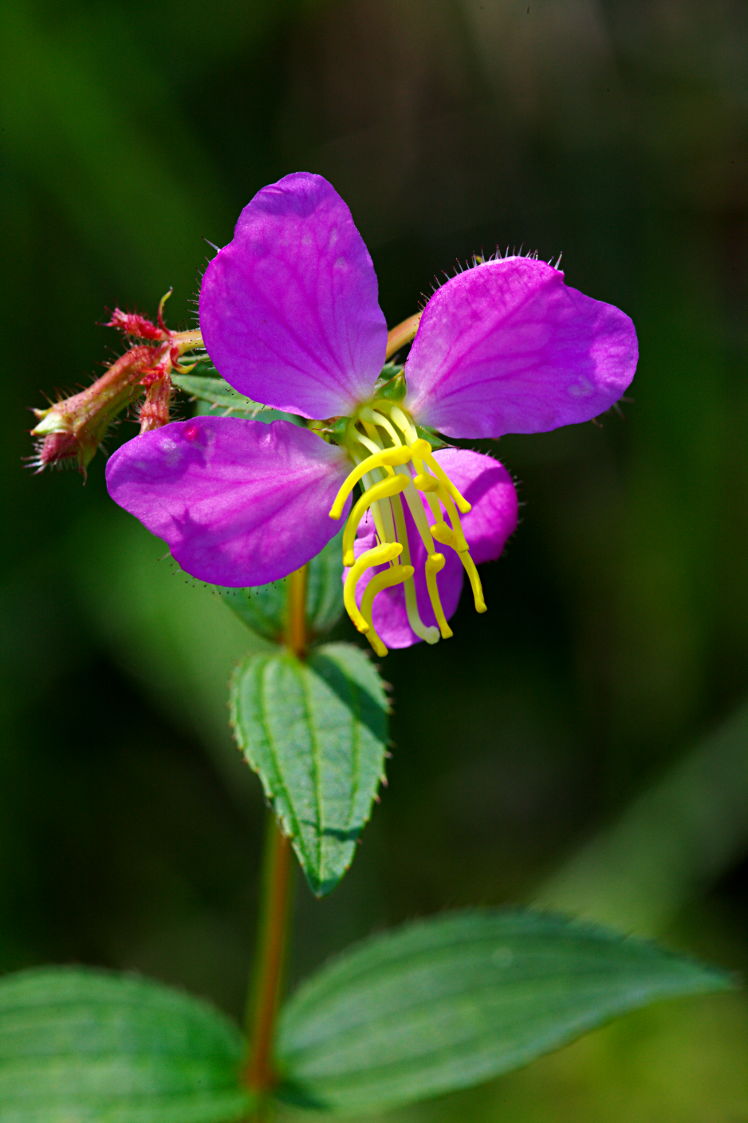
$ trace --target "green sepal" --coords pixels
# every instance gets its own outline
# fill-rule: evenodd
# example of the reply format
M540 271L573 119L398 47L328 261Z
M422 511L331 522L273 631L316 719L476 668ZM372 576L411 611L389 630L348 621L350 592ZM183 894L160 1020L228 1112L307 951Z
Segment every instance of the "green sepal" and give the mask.
M395 401L401 401L405 396L407 388L402 366L394 363L386 363L379 376L375 389L375 396Z
M342 587L341 530L308 565L305 605L307 631L312 642L330 630L340 619L343 614ZM288 577L267 585L245 588L218 588L221 597L249 628L266 639L281 643L285 637L288 606Z
M661 998L727 989L732 983L724 973L665 951L656 945L556 915L519 910L484 910L443 915L376 937L343 954L302 985L282 1011L277 1048L282 1081L277 1097L306 1108L335 1113L379 1111L469 1086L521 1066L610 1019Z
M239 1085L243 1043L238 1030L213 1008L191 996L135 976L78 968L40 968L7 976L0 981L0 1123L234 1123L251 1109L251 1095Z
M416 429L418 436L428 441L431 446L434 450L447 447L447 442L437 433L432 429L416 424Z
M351 865L359 837L370 816L379 785L383 782L388 730L388 705L383 683L365 652L348 644L328 644L313 650L304 662L287 652L253 655L238 665L231 684L231 717L236 739L250 766L258 774L284 834L289 836L312 891L319 897L333 890Z

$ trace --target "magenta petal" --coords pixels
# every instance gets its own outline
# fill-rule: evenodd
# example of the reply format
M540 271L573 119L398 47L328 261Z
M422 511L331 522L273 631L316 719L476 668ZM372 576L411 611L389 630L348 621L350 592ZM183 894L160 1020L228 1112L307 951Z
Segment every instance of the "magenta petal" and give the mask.
M479 565L499 557L507 540L516 528L518 515L518 498L511 476L502 464L490 456L466 449L446 448L436 452L435 457L460 492L472 504L471 511L461 517L462 526L474 562Z
M489 456L468 450L448 448L436 452L437 459L457 488L472 505L471 511L460 519L474 562L480 564L499 557L508 538L516 527L518 510L517 494L510 476L502 464ZM387 647L402 648L420 642L408 623L402 587L380 591L375 600L372 617L375 629ZM463 581L463 569L456 552L442 547L446 565L437 578L442 604L448 620L457 608ZM406 509L405 513L412 559L416 567L415 580L418 607L423 622L428 625L436 624L429 600L423 568L426 551ZM356 555L376 544L371 517L367 515L360 527L356 545ZM368 582L376 571L367 571L359 583L357 594L359 601Z
M451 436L496 438L504 434L542 431L590 419L610 407L622 394L634 376L638 353L636 335L631 319L614 306L599 302L565 285L563 273L536 259L514 257L485 263L453 277L435 293L426 306L406 366L409 407L419 422Z
M343 200L323 177L307 173L294 173L259 191L239 216L233 240L210 262L204 276L200 296L200 325L206 347L219 372L242 394L275 408L317 420L351 412L357 403L368 398L385 359L387 326L378 304L377 280L368 251Z
M271 424L234 418L198 417L192 420L174 423L134 438L114 453L107 464L107 484L111 497L167 543L181 568L203 581L226 586L262 585L287 575L317 554L340 527L327 514L348 469L342 450L327 444L310 431L280 420Z

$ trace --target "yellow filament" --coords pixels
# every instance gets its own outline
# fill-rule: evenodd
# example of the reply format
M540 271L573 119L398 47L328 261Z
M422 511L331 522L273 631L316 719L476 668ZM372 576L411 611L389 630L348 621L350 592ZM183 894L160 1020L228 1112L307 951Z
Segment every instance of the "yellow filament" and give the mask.
M388 434L394 445L398 446L403 443L396 430L387 417L380 410L367 410L363 416L364 421L367 421L385 430Z
M414 574L413 565L395 564L380 573L373 576L367 585L362 597L360 609L361 614L370 624L366 637L369 641L376 654L382 657L389 651L374 629L372 619L373 602L377 594L384 589L411 580Z
M397 537L394 526L390 504L386 501L372 506L371 511L377 536L380 543L395 541Z
M393 448L383 449L367 457L354 467L347 477L338 492L329 513L330 518L337 519L341 517L346 500L358 482L369 472L375 469L382 469L392 475L392 466L403 465L409 462L411 458L410 449L405 446L401 446Z
M453 634L447 622L440 599L435 575L446 565L444 555L440 553L433 553L426 559L425 569L427 588L437 624L442 638L450 638Z
M398 474L393 474L366 489L361 495L353 507L348 518L344 529L342 546L343 552L343 565L347 567L354 565L354 544L357 528L367 510L379 501L401 492L408 486L409 478Z
M436 575L443 567L445 563L444 557L435 551L433 540L420 497L411 488L406 491L405 496L412 517L428 555L425 565L425 571L427 582L427 590L434 615L443 639L452 634L447 624L440 598Z
M404 586L406 612L409 624L414 633L430 645L439 641L439 632L436 627L425 625L420 617L416 597L415 584L411 581L407 581ZM405 564L410 564L411 559L408 544L407 530L400 496L393 498L391 505L395 523L397 538L403 545L403 560Z
M474 601L475 610L479 613L486 613L487 607L484 598L481 581L474 562L468 551L459 553L460 558L470 583Z
M419 457L414 451L413 458L413 464L415 472L414 479L415 486L421 491L428 494L439 491L443 486L438 478L428 473L427 467L422 457ZM433 503L429 500L433 510L434 508ZM438 508L435 512L438 516ZM429 442L422 442L426 444Z
M367 569L379 565L391 562L403 552L403 545L398 542L380 544L367 551L358 558L350 568L345 579L343 593L344 606L348 614L358 631L365 634L371 629L371 622L365 619L357 606L355 597L356 587L360 578Z
M371 454L378 454L381 450L379 445L374 441L365 436L356 428L353 433L353 438L366 448L368 449Z
M449 496L440 491L439 497L444 505L452 525L448 526L444 520L436 500L429 493L428 498L432 512L437 519L436 523L430 526L431 535L439 544L448 546L457 552L470 583L476 611L481 614L487 611L480 579L475 565L469 551L469 546L465 538L460 519Z
M449 546L457 552L471 586L475 608L478 613L483 613L487 611L480 579L474 562L471 556L458 519L455 527L449 527L443 520L431 526L430 529L434 539L441 544ZM455 528L459 526L459 531Z
M405 412L397 405L394 403L390 405L390 414L393 422L401 431L411 445L418 440L415 427Z
M424 439L419 438L410 445L413 459L423 460L428 466L448 493L453 499L461 514L467 514L471 509L471 505L462 495L433 455L429 442Z

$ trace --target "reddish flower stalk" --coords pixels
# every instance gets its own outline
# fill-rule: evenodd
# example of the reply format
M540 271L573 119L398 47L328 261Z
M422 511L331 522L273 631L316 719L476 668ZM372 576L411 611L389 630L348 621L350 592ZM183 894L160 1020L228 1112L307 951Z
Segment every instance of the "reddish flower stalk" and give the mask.
M144 381L146 391L144 400L141 404L139 413L140 427L140 434L162 427L170 422L170 405L173 392L170 370L165 369L156 374L150 373Z

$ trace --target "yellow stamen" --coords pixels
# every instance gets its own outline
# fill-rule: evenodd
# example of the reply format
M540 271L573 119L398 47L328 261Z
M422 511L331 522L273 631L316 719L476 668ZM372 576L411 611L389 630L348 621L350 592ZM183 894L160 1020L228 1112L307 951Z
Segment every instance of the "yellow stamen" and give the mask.
M415 586L413 581L407 581L404 586L407 619L412 631L427 643L432 644L438 642L439 632L436 627L425 625L421 619L417 603ZM392 499L391 506L395 523L397 538L403 545L403 560L405 564L410 564L411 560L409 552L407 531L402 504L399 496Z
M413 479L415 486L421 491L428 493L432 493L438 491L440 487L440 483L435 477L431 476L427 473L418 473Z
M427 589L433 612L443 639L448 637L447 633L452 634L447 625L439 593L436 575L443 567L445 563L444 556L435 551L434 543L420 497L411 488L404 494L412 517L428 555L425 565L425 573L427 581Z
M468 547L461 529L457 529L453 526L449 526L442 520L430 526L430 530L434 539L441 544L449 547L459 553L466 552Z
M377 594L384 589L411 580L414 574L413 565L397 564L373 576L367 585L361 600L360 612L364 619L371 621L374 600ZM365 634L376 654L382 657L389 651L375 631L372 621L369 630Z
M470 583L473 594L475 610L479 613L486 613L487 607L484 598L481 581L474 562L468 551L459 553L460 558Z
M449 546L457 552L470 583L476 611L481 614L487 611L480 579L474 562L470 555L469 548L458 520L455 526L449 528L443 520L429 527L435 540L441 544ZM459 526L459 531L455 528Z
M402 492L409 485L409 478L398 474L393 474L368 488L363 492L351 510L344 529L342 545L343 553L343 565L347 567L354 565L354 544L357 529L367 510L379 501Z
M466 515L471 509L471 504L465 499L435 458L432 453L431 445L424 438L419 438L411 444L412 458L425 461L428 466L448 493L454 500L460 512Z
M477 612L486 612L482 588L461 524L461 517L472 508L436 459L429 441L419 437L409 413L394 401L382 398L369 401L349 419L342 442L357 462L338 491L329 513L331 518L340 519L350 494L360 485L361 491L347 518L343 533L343 563L347 570L343 590L344 605L355 627L366 636L376 654L384 657L388 649L372 624L375 601L380 592L402 585L408 624L415 635L429 644L452 635L440 597L438 575L446 565L445 553L438 550L435 544L455 550L470 582ZM416 533L426 553L422 571L435 625L426 624L420 614L411 546L420 553ZM356 534L367 515L372 518L378 544L355 558ZM369 580L356 603L359 583L368 570L387 566L376 574L368 573ZM404 499L410 518L406 521Z
M394 403L389 403L390 414L393 422L401 431L411 446L418 440L416 428L404 410Z
M372 626L371 621L366 619L357 606L355 596L357 583L366 570L375 566L391 562L403 552L403 547L398 541L379 545L367 551L358 558L350 568L345 579L343 593L344 605L348 614L358 631L364 634L368 633Z
M402 445L402 441L396 430L382 411L372 409L365 411L362 415L363 420L381 428L385 430L395 446Z
M337 519L341 517L346 500L356 485L367 473L376 469L384 469L388 474L393 475L392 466L407 464L411 458L410 449L405 446L400 446L393 448L383 449L369 456L362 461L351 471L338 492L329 513L330 518Z
M446 620L440 598L436 581L436 575L443 568L446 563L444 555L440 553L433 553L426 559L425 568L427 588L437 624L442 638L450 638L453 634Z

